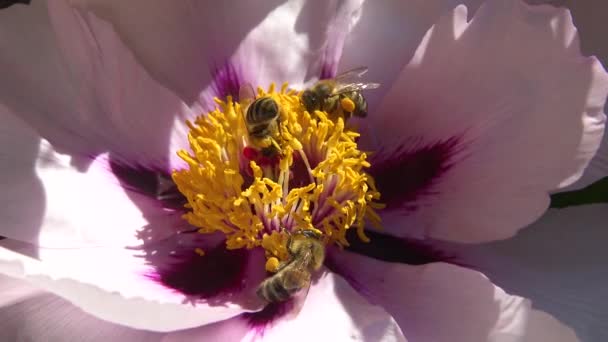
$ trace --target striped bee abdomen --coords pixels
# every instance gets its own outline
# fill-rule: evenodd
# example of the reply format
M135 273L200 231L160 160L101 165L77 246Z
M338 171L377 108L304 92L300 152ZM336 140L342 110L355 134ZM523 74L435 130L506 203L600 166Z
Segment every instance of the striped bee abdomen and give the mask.
M247 111L246 116L247 123L251 125L255 125L269 122L278 118L279 114L279 110L278 105L275 100L270 97L261 97L263 98L256 99L249 107Z

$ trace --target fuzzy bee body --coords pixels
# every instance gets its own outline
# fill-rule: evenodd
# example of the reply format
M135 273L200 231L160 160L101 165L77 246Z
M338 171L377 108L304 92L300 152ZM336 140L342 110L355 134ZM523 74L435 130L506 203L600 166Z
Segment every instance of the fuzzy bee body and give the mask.
M350 116L367 117L367 102L361 91L365 89L374 89L380 86L376 83L368 83L352 82L352 80L359 78L369 70L365 67L361 67L348 71L337 76L333 79L321 80L302 93L301 98L302 103L308 112L312 113L316 110L324 111L334 118L340 116L347 120ZM344 107L341 102L345 99L349 99L354 104L354 108L350 110Z
M298 231L290 236L287 247L289 253L292 258L282 265L276 273L263 281L258 288L257 295L262 299L268 302L278 302L285 301L291 298L299 291L310 287L313 272L318 270L322 266L325 255L325 248L317 235L311 231Z
M254 147L268 155L272 156L281 154L281 148L277 139L280 139L280 109L278 103L271 97L267 96L255 99L253 88L248 84L240 88L240 98L245 101L251 100L244 112L245 123L248 133L250 142Z
M279 110L278 105L275 100L270 97L263 97L257 99L251 103L246 112L246 121L249 134L257 138L264 138L264 137L272 134L275 125L276 127L279 116Z

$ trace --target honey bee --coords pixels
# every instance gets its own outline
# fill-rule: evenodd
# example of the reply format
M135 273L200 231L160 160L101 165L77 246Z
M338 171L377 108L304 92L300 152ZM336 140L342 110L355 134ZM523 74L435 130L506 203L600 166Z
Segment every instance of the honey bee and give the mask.
M257 290L257 295L262 299L271 303L285 301L291 298L298 292L302 290L308 291L311 283L312 272L319 270L323 263L325 256L325 248L323 244L320 240L320 235L310 230L298 230L289 236L287 247L288 252L290 255L290 260L281 265L276 273L263 281L259 286Z
M380 84L376 83L366 83L356 82L368 71L368 67L360 67L345 72L336 76L335 78L319 81L310 88L304 91L301 96L302 103L308 112L312 113L316 110L326 111L333 119L341 116L346 120L352 116L363 117L367 117L367 102L361 92L362 90L379 88ZM354 107L349 108L343 104L343 99L348 99L352 101Z
M276 101L268 96L254 99L253 89L250 85L246 85L240 89L240 100L252 100L245 110L245 122L250 138L252 138L254 144L261 148L264 153L271 154L269 150L274 150L280 152L281 148L276 139L280 134L280 110ZM271 146L264 146L260 143L266 139L270 140Z

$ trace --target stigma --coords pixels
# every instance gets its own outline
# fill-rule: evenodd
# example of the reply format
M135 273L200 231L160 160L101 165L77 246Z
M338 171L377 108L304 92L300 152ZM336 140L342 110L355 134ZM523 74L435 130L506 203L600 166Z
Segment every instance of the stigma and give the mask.
M241 96L237 102L230 96L225 99L215 99L218 108L187 123L190 150L181 150L176 153L186 162L187 167L173 171L172 177L179 190L187 198L185 220L203 234L222 232L226 238L226 249L263 248L267 259L265 269L273 273L290 258L288 242L293 231L313 231L325 247L334 243L341 247L349 246L345 235L349 229L356 229L358 237L365 242L369 241L364 232L365 224L380 227L380 219L375 210L383 206L378 203L380 196L370 175L364 171L370 167L366 154L359 149L357 142L359 135L343 116L330 115L323 111L308 112L301 99L301 93L290 89L286 83L278 91L273 84L267 89L260 88L249 99ZM342 106L352 112L355 103L346 101Z

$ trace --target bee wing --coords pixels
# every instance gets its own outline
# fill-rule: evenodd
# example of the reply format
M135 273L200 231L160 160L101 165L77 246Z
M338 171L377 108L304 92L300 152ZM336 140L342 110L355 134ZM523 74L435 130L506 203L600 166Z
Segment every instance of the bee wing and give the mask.
M246 83L242 85L241 85L239 89L239 101L248 103L249 104L255 100L255 91L253 87L250 83Z
M336 82L341 83L353 83L354 81L358 80L368 71L368 67L362 66L344 72L339 74L334 78Z
M334 95L337 95L350 92L363 90L370 89L375 89L380 87L380 83L350 83L346 84L338 84L338 85L333 92Z
M289 310L285 315L288 320L294 319L298 316L302 309L304 305L310 289L310 284L296 293L295 293L290 300L291 304L291 308Z

